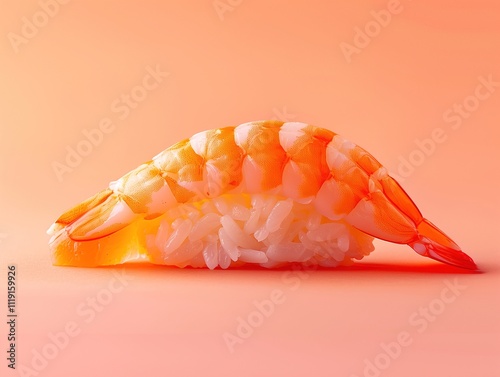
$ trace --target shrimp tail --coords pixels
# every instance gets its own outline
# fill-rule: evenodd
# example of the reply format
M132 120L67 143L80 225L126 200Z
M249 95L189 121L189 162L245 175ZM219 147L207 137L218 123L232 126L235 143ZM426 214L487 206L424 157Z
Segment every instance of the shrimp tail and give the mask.
M58 265L73 265L91 267L107 265L114 265L122 263L130 258L147 257L140 239L136 236L137 232L135 221L141 218L140 214L135 213L128 205L130 198L109 188L102 191L67 211L57 219L47 232L51 237L49 244L53 252L53 264ZM111 254L108 250L117 249L120 244L119 251Z
M57 233L61 230L72 224L82 217L94 208L98 207L108 199L112 195L112 190L107 189L98 193L87 199L81 203L73 207L62 214L51 226L47 231L48 235L52 235Z
M104 237L113 233L123 228L132 222L137 216L116 193L109 189L106 189L64 213L52 226L47 232L52 235L58 233L64 228L70 238L75 241L85 241Z
M417 227L418 239L409 245L419 254L436 260L444 263L463 268L473 270L477 270L477 267L474 261L468 255L461 251L460 247L439 229L429 221L427 219L423 219Z

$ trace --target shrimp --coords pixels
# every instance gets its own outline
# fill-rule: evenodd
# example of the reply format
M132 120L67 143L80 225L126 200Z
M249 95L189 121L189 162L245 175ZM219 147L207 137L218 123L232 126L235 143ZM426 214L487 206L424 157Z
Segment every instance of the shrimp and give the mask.
M114 182L105 189L61 215L49 229L49 244L55 265L90 266L113 265L128 262L144 262L165 265L224 268L250 263L270 268L293 263L313 264L332 267L351 264L354 258L359 260L373 251L373 238L409 246L420 255L461 268L476 269L474 261L451 239L424 217L403 189L381 164L367 151L329 130L298 122L258 121L201 132L170 147Z

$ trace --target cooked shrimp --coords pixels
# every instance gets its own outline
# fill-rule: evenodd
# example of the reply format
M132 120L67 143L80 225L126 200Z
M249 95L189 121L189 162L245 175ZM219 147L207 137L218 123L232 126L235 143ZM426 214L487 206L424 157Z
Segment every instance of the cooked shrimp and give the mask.
M476 265L448 236L423 217L411 199L380 163L365 150L329 130L297 122L259 121L199 133L172 146L111 184L104 190L61 215L47 232L52 236L50 243L55 265L91 266L110 265L133 261L140 261L167 265L221 268L251 263L270 268L292 262L325 266L346 265L369 254L373 249L373 237L400 244L408 244L420 255L462 268L475 269Z

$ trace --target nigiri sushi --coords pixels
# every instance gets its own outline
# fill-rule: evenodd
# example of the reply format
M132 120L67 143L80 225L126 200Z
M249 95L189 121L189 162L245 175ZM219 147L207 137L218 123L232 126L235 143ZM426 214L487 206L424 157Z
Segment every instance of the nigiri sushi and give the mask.
M256 121L236 126L203 131L173 145L119 179L110 183L109 187L62 214L48 230L54 265L91 267L136 262L146 262L163 265L221 268L251 264L272 268L294 263L332 267L351 264L373 252L373 237L399 244L407 244L420 255L462 268L476 269L475 263L445 234L422 216L415 204L381 164L362 148L329 130L298 122Z

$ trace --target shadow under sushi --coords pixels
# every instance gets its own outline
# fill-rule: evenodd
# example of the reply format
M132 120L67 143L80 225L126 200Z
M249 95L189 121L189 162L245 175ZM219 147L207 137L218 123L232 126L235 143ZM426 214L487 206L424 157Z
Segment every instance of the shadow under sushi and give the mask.
M194 271L210 273L229 273L232 271L261 271L271 274L278 271L323 271L331 273L346 272L376 272L422 274L460 274L464 275L477 274L482 274L486 271L478 270L468 270L449 265L436 263L400 264L358 262L348 266L329 267L311 266L306 266L299 264L291 264L287 266L270 269L254 265L247 265L235 267L231 267L226 270L218 268L212 270L205 268L196 268L188 266L181 268L175 266L159 265L144 263L127 263L121 266L129 270L152 271L174 271L182 273L182 271ZM98 268L110 268L114 269L118 266L104 266Z

